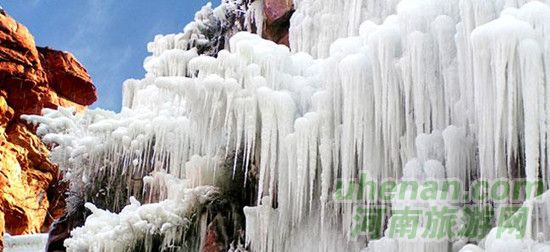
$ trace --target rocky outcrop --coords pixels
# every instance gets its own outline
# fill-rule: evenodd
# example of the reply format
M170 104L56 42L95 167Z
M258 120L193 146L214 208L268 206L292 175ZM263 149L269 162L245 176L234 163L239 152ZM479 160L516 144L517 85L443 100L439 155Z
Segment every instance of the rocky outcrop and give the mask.
M271 40L279 44L283 44L289 46L289 33L290 19L294 11L293 0L263 0L263 7L264 21L262 35L265 39Z
M24 114L39 114L43 108L55 108L59 106L74 107L79 111L97 99L96 90L86 70L70 53L57 51L46 48L36 48L33 37L25 26L18 23L4 12L0 10L0 212L0 231L15 234L33 233L46 231L53 220L63 213L64 204L58 167L48 160L48 149L34 133L34 127L21 120L20 116Z
M38 48L40 59L48 80L50 86L58 95L66 100L83 105L91 105L96 99L96 90L85 68L74 58L72 54L58 51L47 48Z

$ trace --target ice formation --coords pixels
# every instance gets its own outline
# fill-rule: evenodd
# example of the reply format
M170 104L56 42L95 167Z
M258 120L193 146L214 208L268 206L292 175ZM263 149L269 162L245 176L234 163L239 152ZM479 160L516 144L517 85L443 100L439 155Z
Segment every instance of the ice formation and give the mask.
M538 200L526 197L524 205L530 209L528 231L523 239L494 240L494 229L478 247L467 240L413 241L382 237L378 240L355 239L352 234L354 205L375 204L367 200L343 204L333 200L337 181L352 182L365 170L376 181L391 179L397 181L454 178L468 186L473 179L526 178L529 182L540 178L548 191L550 162L549 142L550 84L550 6L548 2L520 0L436 0L368 1L294 0L296 11L291 20L290 49L245 32L237 33L217 52L205 50L205 44L221 42L203 34L199 27L223 18L231 3L213 10L208 5L196 17L204 22L191 24L180 34L157 37L147 46L152 55L145 60L146 77L140 80L128 80L124 85L124 107L120 113L91 109L80 115L66 109L46 110L43 117L26 116L28 120L39 123L38 133L53 147L52 157L66 172L75 201L115 195L101 206L89 206L93 213L84 226L75 230L65 244L69 251L118 251L132 246L149 233L171 233L163 239L164 249L174 245L180 223L208 200L203 198L239 176L245 176L242 186L247 190L254 188L246 184L252 179L256 181L255 204L244 208L246 219L246 241L251 251L357 251L365 248L369 251L442 251L451 248L455 251L501 251L502 247L544 252L550 245L550 200L547 192ZM244 19L243 27L262 20L255 5ZM124 232L124 238L114 240L115 232ZM140 205L135 198L124 207L132 195L146 204ZM394 205L417 203L393 201ZM119 214L100 210L96 207L106 208ZM226 159L231 161L228 173Z
M130 198L130 204L117 214L102 210L89 203L85 204L87 208L91 210L92 214L86 221L85 226L76 228L71 232L75 239L66 240L66 246L71 249L78 248L82 250L123 251L131 248L135 250L151 251L153 248L151 243L139 243L149 240L151 236L162 233L167 237L161 247L166 248L176 248L180 250L188 250L194 248L193 244L187 245L177 234L192 222L192 214L198 211L196 208L204 205L216 195L216 190L208 187L198 187L191 189L167 188L174 195L158 203L147 204L142 206L134 197ZM181 187L185 187L185 181L174 181Z

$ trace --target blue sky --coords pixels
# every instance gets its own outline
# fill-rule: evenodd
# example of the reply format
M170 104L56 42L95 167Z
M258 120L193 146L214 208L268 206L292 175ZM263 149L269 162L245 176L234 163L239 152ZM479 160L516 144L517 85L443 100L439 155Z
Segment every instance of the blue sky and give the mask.
M144 77L143 60L148 54L146 50L147 43L152 40L156 34L179 33L187 23L193 20L195 12L209 0L56 0L5 0L0 4L11 16L29 28L34 37L38 46L47 46L55 49L68 51L72 52L87 69L94 81L98 90L99 100L91 107L99 107L116 111L120 110L122 95L121 91L123 81L129 78L140 78ZM216 7L220 1L214 0L213 3Z

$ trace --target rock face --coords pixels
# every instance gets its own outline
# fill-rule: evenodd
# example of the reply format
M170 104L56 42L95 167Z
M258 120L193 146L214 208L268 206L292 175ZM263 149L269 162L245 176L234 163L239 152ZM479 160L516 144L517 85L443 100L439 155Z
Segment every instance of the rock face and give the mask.
M57 51L46 48L36 48L34 39L25 26L18 23L4 12L0 10L0 212L0 231L15 234L33 233L46 231L53 220L63 213L64 206L62 186L57 166L48 160L48 149L34 133L34 127L19 119L22 114L39 114L43 108L55 108L59 106L72 107L81 110L97 100L96 90L86 70L70 53Z
M263 0L263 6L264 22L262 36L266 39L271 40L279 44L289 45L289 33L290 19L294 11L293 0Z
M78 104L85 105L90 105L97 100L96 89L84 67L74 58L72 54L49 49L50 48L38 48L40 59L48 80L50 87L61 97Z

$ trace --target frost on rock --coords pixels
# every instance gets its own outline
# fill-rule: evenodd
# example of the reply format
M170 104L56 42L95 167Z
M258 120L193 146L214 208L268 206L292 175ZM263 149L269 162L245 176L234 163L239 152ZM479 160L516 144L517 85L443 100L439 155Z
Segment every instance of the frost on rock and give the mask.
M246 32L236 33L228 40L219 36L235 33L214 24L230 22L222 13L247 13L239 24L245 27L262 18L256 14L259 3L244 11L238 1L227 1L214 10L208 4L182 34L158 36L148 47L152 55L145 60L146 78L124 82L124 107L119 114L98 109L79 114L67 109L45 110L43 117L29 116L24 118L40 124L38 132L48 144L54 146L51 159L59 163L71 185L70 196L76 201L95 202L89 206L93 213L83 227L74 230L66 245L70 251L84 246L93 251L115 251L136 246L136 242L152 234L163 234L162 247L181 246L188 215L198 213L212 191L220 191L214 202L227 196L227 191L245 193L240 210L246 218L246 238L231 244L232 252L247 248L253 251L443 251L499 251L504 247L543 252L550 240L550 198L547 193L540 195L523 195L522 203L528 210L529 224L523 237L508 240L494 239L493 231L481 234L484 240L452 239L430 240L426 239L404 240L390 237L387 229L372 237L354 237L354 208L378 204L381 199L364 197L352 202L339 202L334 194L355 190L350 186L366 172L375 181L393 181L404 194L414 193L406 186L409 181L423 182L432 179L457 179L466 191L476 179L511 179L541 180L545 192L549 184L548 116L550 109L550 4L538 1L418 0L386 1L328 1L296 0L290 30L291 49ZM461 217L466 210L462 202L442 201L405 201L393 198L380 228L386 228L397 221L394 208L410 206L431 207L435 205L453 207ZM492 223L493 227L514 234L508 222ZM480 202L498 213L502 205ZM123 239L112 240L117 231L123 233ZM454 227L459 228L469 223L458 222ZM427 229L425 220L418 228Z
M182 33L165 35L157 35L152 43L148 43L148 51L155 56L160 56L166 49L175 49L188 50L194 48L201 54L210 55L216 55L218 51L226 48L229 38L237 32L246 30L251 31L256 31L254 26L255 22L262 24L262 18L258 6L260 1L251 2L250 0L222 0L220 6L213 8L211 2L204 6L195 15L194 21L185 26ZM175 68L178 66L174 65L171 67ZM262 29L256 28L260 31Z
M137 251L149 251L153 250L155 236L163 236L161 248L180 251L185 250L193 250L201 240L182 240L187 236L193 236L199 239L200 235L196 233L192 226L201 221L193 220L201 217L196 215L200 212L199 208L212 201L216 194L216 189L208 187L198 187L191 189L167 188L178 193L161 202L142 205L134 198L130 198L130 205L123 208L121 212L117 214L104 210L99 209L89 202L85 205L92 213L87 219L84 226L75 228L71 233L72 237L64 241L69 251L124 251L130 249ZM173 181L183 187L185 181Z

